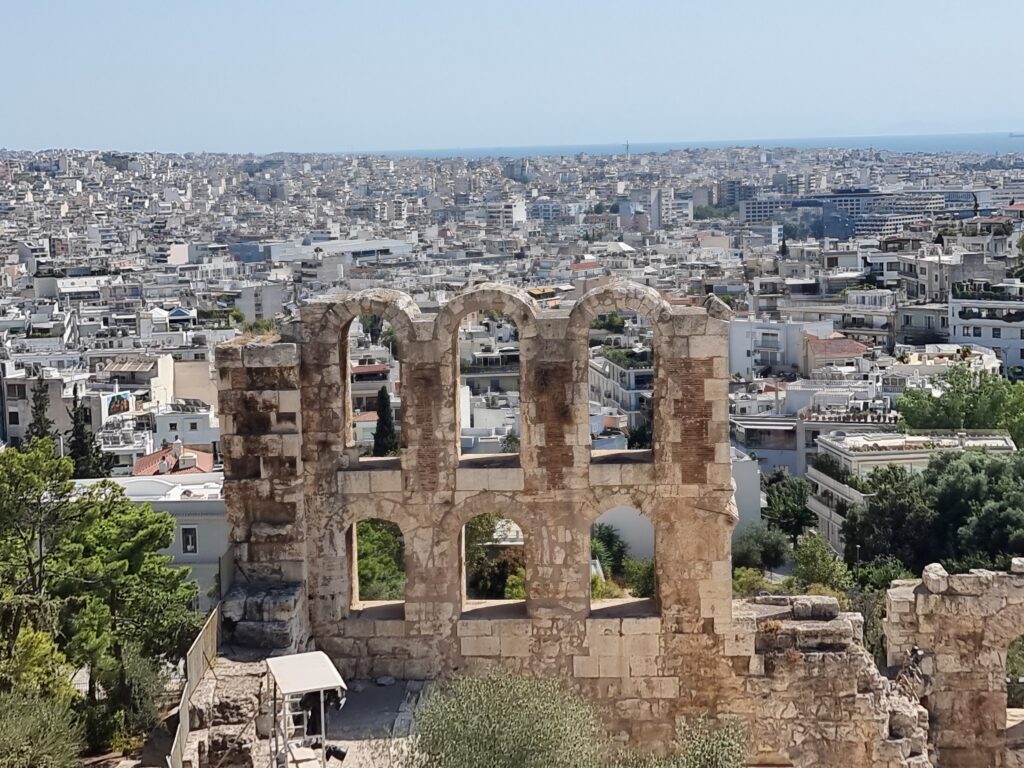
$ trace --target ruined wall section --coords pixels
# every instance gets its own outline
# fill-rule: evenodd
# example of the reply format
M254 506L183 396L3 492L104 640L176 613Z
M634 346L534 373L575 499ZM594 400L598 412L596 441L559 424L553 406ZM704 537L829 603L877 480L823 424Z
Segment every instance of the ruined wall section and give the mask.
M915 646L924 652L920 665L925 677L925 700L931 716L932 734L942 768L1002 768L1009 765L1006 747L1006 655L1009 644L1024 633L1024 558L1014 558L1010 573L973 570L966 574L950 575L937 563L926 567L921 581L896 582L887 594L885 627L890 665L898 664Z
M670 305L648 287L615 283L590 291L570 311L541 309L521 290L485 284L456 295L436 317L422 317L406 295L381 289L308 303L273 352L218 355L231 438L224 445L231 457L225 487L234 539L244 546L240 567L258 563L265 589L242 589L235 615L269 618L267 592L301 586L290 604L296 636L308 633L347 676L427 679L494 666L566 680L599 705L613 734L654 749L667 747L683 717L705 713L748 718L759 755L805 766L920 768L930 765L917 749L922 734L890 729L892 693L854 643L854 619L786 605L735 610L731 595L731 534L736 522L728 435L726 314L713 298L706 309ZM463 316L489 308L513 317L520 331L522 431L519 455L459 456L455 333ZM592 319L609 311L639 311L652 323L655 363L653 451L595 452L590 451L588 341ZM401 455L397 458L361 459L351 444L351 410L348 392L348 329L355 316L374 313L393 324L399 339L403 406ZM656 598L614 605L590 600L589 528L608 508L633 506L650 520L655 531ZM514 520L524 532L527 600L482 608L464 599L463 525L483 512ZM356 523L370 517L394 522L404 533L407 587L402 604L376 605L360 601L354 586ZM275 462L279 444L253 442L262 426L278 429L297 396L300 411L289 439L299 461ZM280 360L278 395L254 394L260 376L244 370L259 361ZM267 508L294 501L299 499L266 539L253 529ZM250 458L265 452L272 458L266 465Z
M220 381L219 406L225 481L224 488L225 507L237 578L235 587L224 601L225 631L230 642L286 650L304 647L309 638L305 583L307 575L306 522L302 479L302 411L299 387L299 355L297 345L277 341L222 345L217 351L216 362Z

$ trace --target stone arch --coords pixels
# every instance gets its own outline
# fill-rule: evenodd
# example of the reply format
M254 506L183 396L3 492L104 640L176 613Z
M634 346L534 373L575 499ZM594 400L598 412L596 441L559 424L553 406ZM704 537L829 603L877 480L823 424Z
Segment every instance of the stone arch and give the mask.
M538 335L538 321L540 309L535 300L523 291L508 285L493 283L482 283L456 295L441 309L433 324L433 337L440 350L440 371L442 378L442 391L451 402L443 405L442 428L449 432L448 443L453 446L457 456L459 449L459 425L461 421L458 393L459 389L459 358L455 338L463 318L470 313L491 310L499 311L511 318L518 331L520 342L519 384L520 408L520 439L523 446L531 442L530 404L533 400L530 373L532 354L532 344Z
M656 290L650 287L624 281L615 281L590 290L577 302L570 313L569 336L585 343L590 325L594 318L601 314L612 312L630 311L645 315L651 322L656 334L664 330L665 324L670 321L671 307Z
M660 360L665 357L666 341L672 337L671 306L652 288L622 281L616 281L588 291L576 304L570 314L567 336L572 345L574 365L575 395L574 413L576 424L589 423L591 361L588 342L591 323L599 315L614 312L633 312L645 317L650 324L653 332L652 349L654 354L652 390L653 394L652 425L656 425L659 420L660 403L664 397L663 376L659 376ZM653 459L653 451L646 456ZM654 428L656 438L659 430Z
M458 551L459 576L461 587L461 612L465 613L470 602L466 594L466 572L464 531L467 524L481 515L492 514L511 521L522 530L525 563L526 601L527 607L533 597L534 575L536 563L535 550L537 537L534 529L534 520L525 507L508 496L485 491L469 497L451 509L444 523L444 528L459 541Z
M651 552L647 557L642 556L646 553L630 551L629 555L635 559L656 562L658 528L652 501L648 494L635 488L614 493L598 494L596 503L586 506L586 526L584 530L587 540L587 550L590 559L594 557L591 543L593 528L603 515L612 512L632 510L644 525L649 529ZM618 603L610 608L597 608L602 604L599 600L597 605L588 584L588 614L592 617L615 617L617 611L628 611L622 615L639 616L654 616L660 613L660 602L657 589L657 578L655 574L655 588L653 597L635 597L631 604ZM629 534L621 536L628 544ZM644 538L645 531L640 531L640 538ZM614 574L605 574L606 578L611 578ZM589 578L589 558L587 564ZM612 527L618 527L613 521Z
M434 339L444 344L449 343L458 329L460 321L469 313L486 311L490 309L499 310L510 317L516 323L521 339L532 338L538 334L537 323L540 309L536 301L525 292L515 287L497 283L481 283L467 290L457 294L443 306L434 322Z
M305 398L308 406L320 411L336 408L340 416L340 437L336 438L343 449L353 446L353 420L349 374L348 332L352 322L358 315L371 314L380 316L392 326L400 339L411 341L415 336L415 323L420 317L420 310L408 294L397 290L373 288L339 300L329 297L308 303L300 311L303 325L302 334L306 346L317 349L316 355L316 359L307 361L320 370L321 386L317 392L312 392ZM401 370L410 343L401 345L399 360ZM324 402L325 395L332 399L339 398L333 402Z
M318 331L332 337L336 335L340 341L352 320L360 315L367 314L379 315L393 326L399 338L411 340L415 337L414 323L421 317L419 308L410 296L402 291L380 288L369 288L339 301L330 301L325 318L327 323Z
M404 618L409 589L409 579L413 574L410 535L413 529L407 516L398 512L394 504L382 504L373 509L359 510L359 513L345 515L342 521L348 523L343 525L346 557L350 569L348 607L350 612L365 609L370 604L386 602L387 615L377 615L373 618ZM359 549L357 529L361 522L380 521L391 525L398 529L402 539L402 571L404 578L400 603L398 598L367 598L361 584L361 576L366 576L359 573L358 554Z

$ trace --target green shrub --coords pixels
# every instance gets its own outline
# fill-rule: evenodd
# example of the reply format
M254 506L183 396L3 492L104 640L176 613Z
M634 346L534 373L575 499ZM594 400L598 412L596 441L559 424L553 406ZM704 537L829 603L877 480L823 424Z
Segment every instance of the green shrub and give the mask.
M593 768L600 763L603 749L602 731L596 713L589 703L554 680L543 680L496 671L483 676L458 678L437 689L422 706L417 715L418 739L411 753L398 762L402 765L441 768Z
M78 719L68 703L53 699L18 693L1 693L0 698L0 766L7 768L75 768L78 764L78 756L83 744L83 731Z
M609 579L602 579L596 574L591 575L591 596L594 600L619 598L623 596L623 591L617 584Z
M761 571L754 568L745 568L741 567L735 569L733 573L733 596L738 598L754 596L762 592L778 592L778 587L765 579Z
M398 526L393 523L377 519L367 519L356 523L359 585L359 596L361 600L390 600L403 598L405 589L404 556L404 539Z
M595 541L608 562L595 555L601 562L606 577L619 577L623 575L624 562L628 556L628 546L614 527L603 523L598 523L593 526L591 538L593 553Z
M526 599L525 569L519 568L513 573L509 575L506 581L504 591L504 599Z
M773 570L785 564L789 558L791 551L788 535L777 529L770 528L762 522L746 528L733 542L732 554L734 567L753 568L760 570L768 569Z
M654 561L647 559L627 559L624 563L624 570L627 584L631 595L636 598L652 598L656 596L656 583Z

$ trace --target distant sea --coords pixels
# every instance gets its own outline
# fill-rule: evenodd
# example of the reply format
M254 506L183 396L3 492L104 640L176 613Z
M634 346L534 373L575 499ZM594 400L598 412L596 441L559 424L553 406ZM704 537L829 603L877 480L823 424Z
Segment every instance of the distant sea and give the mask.
M1008 132L991 133L796 138L754 139L641 143L630 143L631 154L658 153L684 149L746 147L811 149L822 148L872 149L906 153L967 153L983 155L1014 153L1024 153L1024 137L1011 137ZM571 156L583 153L593 155L610 155L624 153L624 143L613 144L454 148L444 149L390 151L368 153L392 157L444 158L457 157L472 159L491 157Z

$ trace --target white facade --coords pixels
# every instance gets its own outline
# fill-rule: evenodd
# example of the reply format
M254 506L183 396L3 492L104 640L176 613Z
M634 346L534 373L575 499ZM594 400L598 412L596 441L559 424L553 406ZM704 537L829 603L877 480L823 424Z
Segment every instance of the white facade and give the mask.
M777 374L781 370L795 370L799 368L803 352L802 339L803 332L824 339L834 332L832 320L809 321L805 322L791 321L760 320L749 318L734 318L729 321L729 357L730 375L739 376L748 381L753 380L757 372L769 367Z

